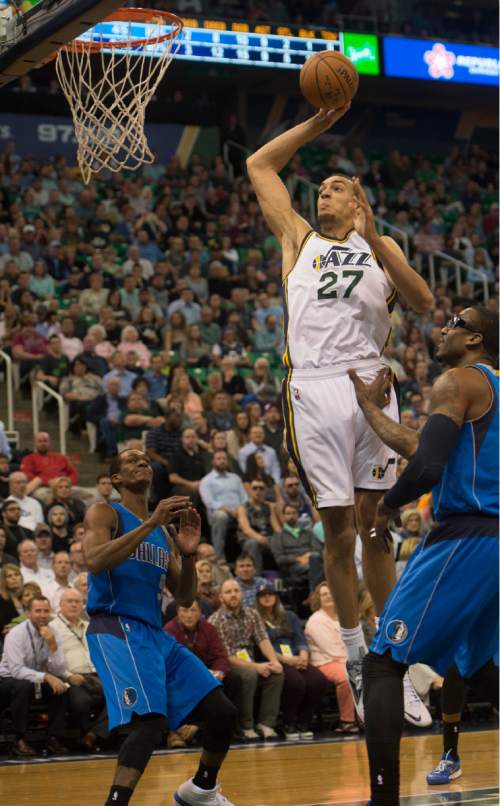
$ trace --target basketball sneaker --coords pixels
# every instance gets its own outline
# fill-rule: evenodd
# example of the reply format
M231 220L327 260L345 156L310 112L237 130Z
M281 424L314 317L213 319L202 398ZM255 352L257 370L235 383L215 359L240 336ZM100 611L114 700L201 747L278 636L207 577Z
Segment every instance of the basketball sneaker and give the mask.
M447 751L442 757L436 768L429 773L426 777L427 783L431 785L445 785L458 778L462 775L460 763L460 758L452 755L451 751Z
M192 779L189 779L180 786L174 795L173 802L176 806L235 806L221 793L219 784L212 790L204 790L194 784Z
M421 728L429 727L432 723L432 716L417 693L412 683L408 671L403 678L404 694L404 717L411 725Z
M347 660L346 667L347 676L351 691L357 715L361 724L364 725L364 710L363 699L362 676L362 671L363 659L351 661Z

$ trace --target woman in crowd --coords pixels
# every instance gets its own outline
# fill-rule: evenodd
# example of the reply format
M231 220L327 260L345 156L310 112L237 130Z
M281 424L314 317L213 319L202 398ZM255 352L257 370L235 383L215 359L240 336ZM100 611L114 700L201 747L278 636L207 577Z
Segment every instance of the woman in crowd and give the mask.
M51 491L45 509L46 513L52 506L59 505L65 508L68 518L68 527L71 532L76 524L80 523L84 520L85 514L85 506L83 501L73 496L73 489L71 480L66 477L58 477L50 481L49 485Z
M94 324L88 328L87 334L93 338L95 342L95 353L109 362L109 360L115 351L115 348L111 342L107 338L107 333L105 327L101 324Z
M59 390L65 401L69 403L70 424L69 429L74 434L79 436L86 426L88 410L90 402L102 393L102 383L100 377L89 371L85 359L81 356L76 356L72 363L69 376L62 379Z
M271 374L269 363L266 358L261 357L256 359L251 376L247 377L245 381L248 395L262 396L268 399L275 399L280 393L280 383L278 379Z
M257 592L256 607L265 624L271 642L284 671L284 684L281 701L283 716L285 736L287 740L292 741L300 739L313 739L312 722L315 713L329 686L328 680L310 663L308 646L298 617L294 612L284 609L275 590L270 587L264 587Z
M161 339L159 332L161 321L157 319L154 309L148 306L143 306L140 311L136 323L137 330L140 338L149 350L157 350L161 348Z
M245 405L244 409L248 416L249 420L249 430L255 425L262 425L262 410L260 404L256 401L253 402L250 402Z
M278 511L281 510L281 506L282 498L279 486L270 474L266 471L264 458L261 453L256 452L248 457L245 472L243 478L245 488L249 494L251 483L256 480L261 481L265 486L264 496L266 501L270 501L274 503L279 503Z
M192 385L189 377L185 371L176 373L172 381L170 393L167 399L167 406L172 396L173 397L181 400L183 413L189 418L195 413L202 413L203 407L201 399L199 395L193 391Z
M22 587L21 602L21 610L12 620L8 626L9 629L21 623L27 619L29 604L33 598L43 595L42 589L39 584L33 581L25 583Z
M180 345L179 352L179 359L181 363L188 367L207 367L210 362L210 349L209 345L202 341L200 330L198 324L193 324L187 327L186 336L186 340Z
M238 411L235 416L235 420L233 428L227 432L227 449L230 456L236 461L238 460L238 455L240 450L248 441L248 435L250 426L250 422L248 414L246 411Z
M181 311L175 311L170 317L169 322L164 331L164 348L168 355L173 351L179 353L182 345L186 343L188 337L186 320Z
M340 715L340 731L347 734L357 734L359 729L355 719L354 704L346 673L346 664L347 654L340 633L340 628L334 603L327 582L319 584L310 597L310 602L313 613L305 625L305 634L310 651L311 663L335 686Z
M47 300L55 296L56 286L53 277L48 274L46 265L43 260L37 260L34 265L33 269L33 273L30 278L29 289L39 300Z
M121 332L120 343L118 346L118 350L126 355L132 351L134 351L137 355L141 368L145 368L149 367L151 356L150 350L139 338L138 330L132 325L126 325Z
M211 613L218 609L220 605L220 600L217 591L217 587L214 582L212 564L207 560L200 560L196 562L197 586L197 599L203 604L208 605Z
M23 612L22 596L23 588L23 578L18 566L12 563L7 563L0 569L0 637L5 635L10 628L11 621Z
M52 546L55 553L59 551L65 551L69 553L70 546L72 541L72 533L68 526L69 516L65 506L60 504L55 504L48 509L46 519L48 525L51 531L52 539Z

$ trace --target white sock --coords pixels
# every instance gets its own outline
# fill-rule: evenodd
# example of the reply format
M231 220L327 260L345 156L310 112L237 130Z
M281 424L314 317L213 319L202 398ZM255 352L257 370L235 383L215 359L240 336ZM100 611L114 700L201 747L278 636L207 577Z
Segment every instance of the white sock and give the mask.
M367 653L367 649L362 628L359 623L358 626L354 628L340 628L341 636L346 648L348 656L348 661L359 661Z

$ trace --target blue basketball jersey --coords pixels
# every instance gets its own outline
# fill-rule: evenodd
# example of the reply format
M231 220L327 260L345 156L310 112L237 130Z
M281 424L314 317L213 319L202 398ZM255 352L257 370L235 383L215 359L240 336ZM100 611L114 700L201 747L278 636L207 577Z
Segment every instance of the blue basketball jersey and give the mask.
M451 515L470 514L488 515L494 517L499 515L499 412L498 408L499 378L498 372L483 364L476 364L475 367L482 373L489 383L492 390L492 402L487 412L477 420L464 422L460 431L458 442L447 463L440 481L432 490L435 520L441 521Z
M161 527L156 527L125 561L110 571L104 571L99 574L89 574L88 611L89 615L102 614L110 614L134 618L156 627L162 627L161 609L162 593L169 562L169 552L167 539ZM117 513L118 528L114 538L118 537L135 529L142 524L139 518L119 503L110 504Z

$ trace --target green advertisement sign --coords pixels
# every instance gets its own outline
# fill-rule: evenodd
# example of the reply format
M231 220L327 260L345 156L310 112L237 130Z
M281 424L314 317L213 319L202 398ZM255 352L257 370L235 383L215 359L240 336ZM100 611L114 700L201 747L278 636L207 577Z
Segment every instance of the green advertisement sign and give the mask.
M354 64L360 74L380 75L380 67L378 47L378 39L376 35L359 33L344 33L343 37L344 49L344 53Z

